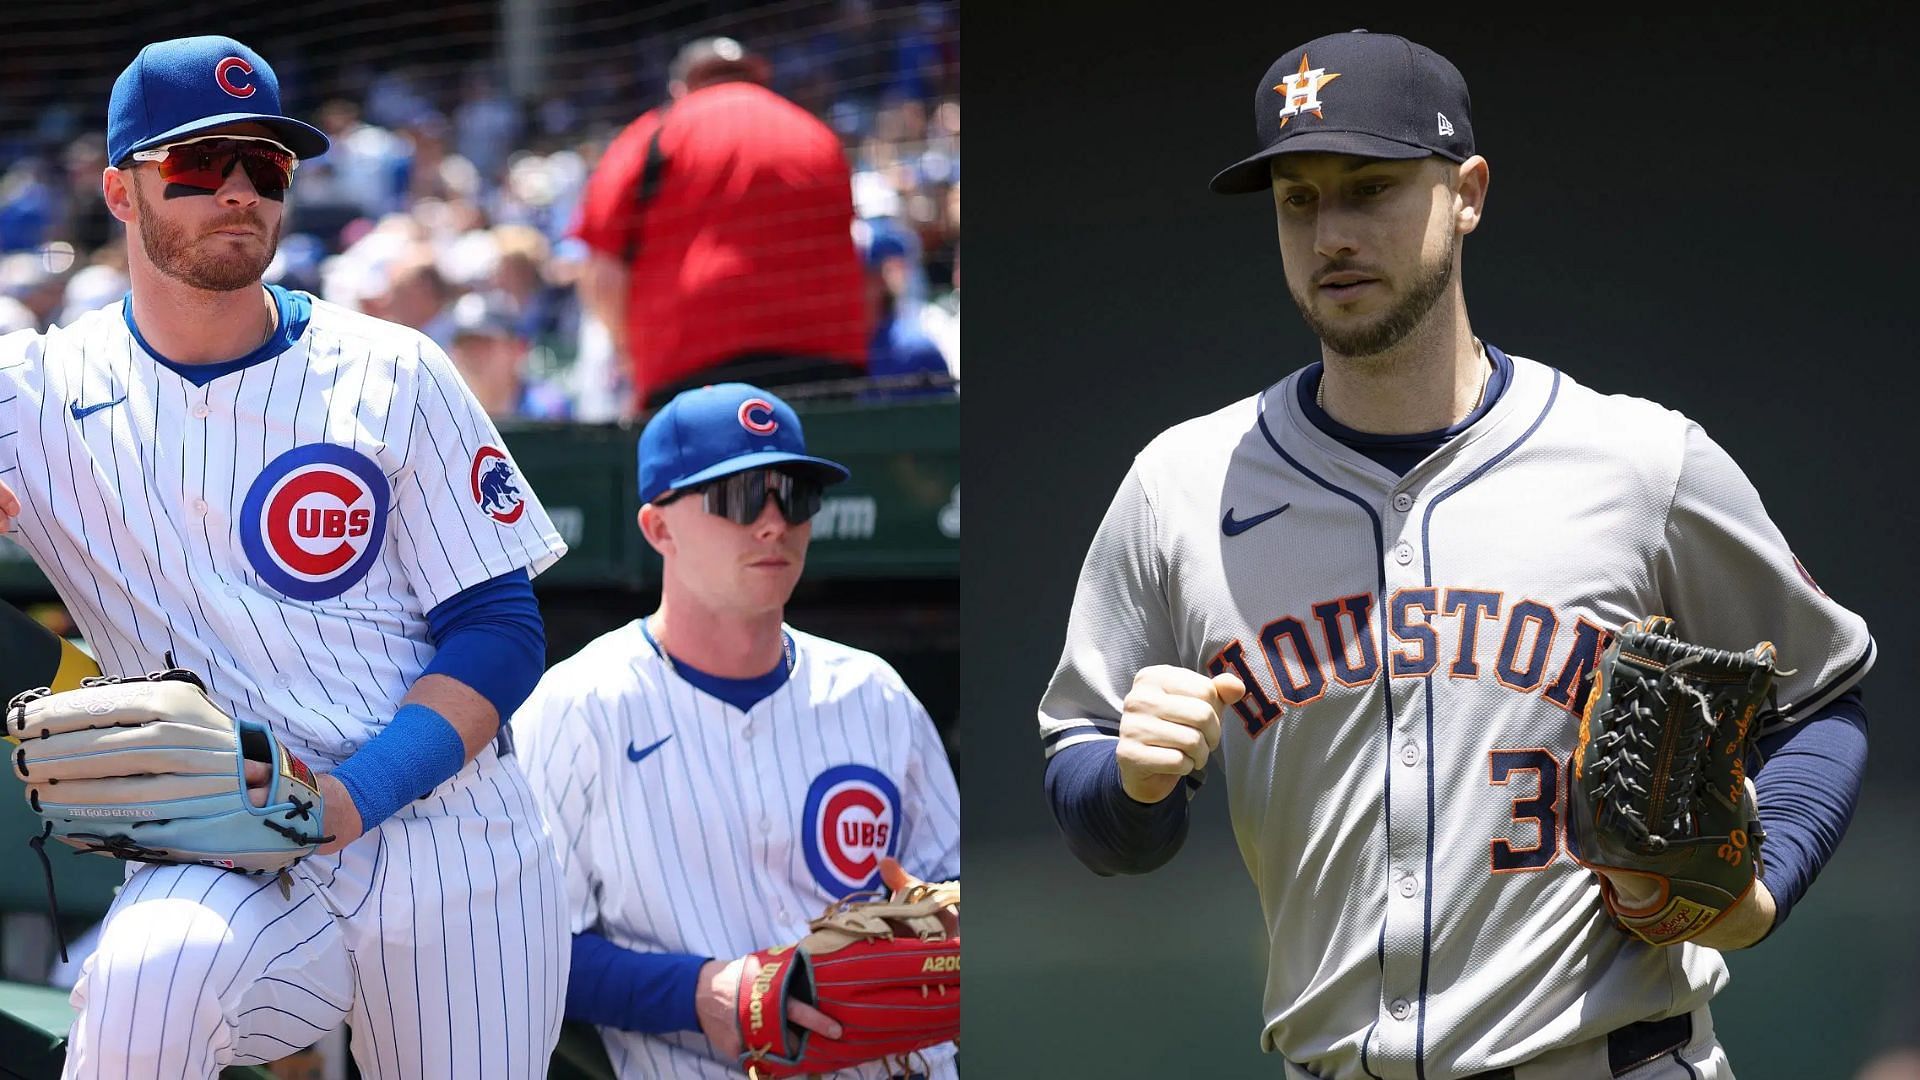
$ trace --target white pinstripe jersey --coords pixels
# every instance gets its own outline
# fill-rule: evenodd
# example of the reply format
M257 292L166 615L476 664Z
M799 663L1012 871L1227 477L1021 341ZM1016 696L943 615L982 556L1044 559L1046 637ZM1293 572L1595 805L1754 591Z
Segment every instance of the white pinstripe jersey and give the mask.
M702 955L725 961L799 938L830 901L878 884L877 859L887 853L926 881L959 876L959 798L951 768L929 715L889 665L875 655L789 628L795 666L786 684L744 713L682 679L636 621L610 632L551 669L514 720L518 753L547 820L567 883L573 932L593 931L630 950ZM621 1077L674 1076L737 1080L739 1067L716 1060L699 1031L653 1036L605 1028L602 1034ZM924 1052L937 1077L952 1075L950 1045ZM884 1078L886 1070L872 1065L837 1076Z
M202 674L221 707L266 721L316 767L339 762L387 721L434 654L426 639L426 612L464 589L522 566L538 574L566 548L506 453L502 440L445 355L422 334L308 296L276 290L282 313L279 354L197 384L150 355L117 302L43 334L23 331L0 339L0 475L24 504L12 534L50 579L109 674L159 668L165 653Z
M1135 672L1154 663L1240 675L1250 693L1224 716L1220 753L1237 842L1261 896L1271 942L1263 1040L1289 1060L1328 1078L1451 1077L1502 1068L1635 1022L1701 1007L1727 980L1719 953L1689 944L1658 950L1627 937L1604 914L1596 877L1566 855L1561 816L1583 682L1603 633L1641 615L1670 614L1684 638L1727 650L1778 643L1780 724L1803 718L1853 685L1873 662L1873 644L1863 620L1826 596L1801 567L1738 466L1686 417L1638 399L1603 396L1542 365L1516 356L1510 388L1486 415L1401 477L1318 429L1302 411L1300 372L1254 397L1167 430L1136 458L1091 546L1079 582L1061 662L1039 708L1047 750L1114 735Z

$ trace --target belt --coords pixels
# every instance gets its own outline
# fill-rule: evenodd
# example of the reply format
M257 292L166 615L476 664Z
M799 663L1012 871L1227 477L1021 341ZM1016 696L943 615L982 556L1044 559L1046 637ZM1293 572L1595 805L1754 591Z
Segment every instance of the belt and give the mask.
M1616 1029L1607 1035L1607 1054L1610 1076L1618 1077L1638 1067L1682 1048L1690 1042L1693 1034L1690 1013L1665 1019L1639 1022ZM1514 1080L1515 1071L1512 1067L1472 1075L1468 1080Z

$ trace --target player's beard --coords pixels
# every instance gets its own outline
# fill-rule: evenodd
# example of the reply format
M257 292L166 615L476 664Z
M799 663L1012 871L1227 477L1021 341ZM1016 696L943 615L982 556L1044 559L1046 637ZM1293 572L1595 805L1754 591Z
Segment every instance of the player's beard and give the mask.
M211 292L231 292L257 285L276 252L281 229L277 223L269 233L261 219L242 211L229 214L208 225L207 234L224 227L245 225L262 231L266 244L257 255L243 248L227 254L215 254L199 245L206 236L192 236L184 226L166 221L154 212L137 186L129 185L140 214L140 234L145 255L158 271L191 287Z
M1334 354L1349 357L1362 357L1378 355L1397 345L1417 328L1449 286L1452 279L1458 235L1449 229L1447 249L1436 263L1422 266L1405 295L1389 309L1359 323L1340 324L1322 316L1314 309L1312 296L1288 289L1305 322L1316 336Z

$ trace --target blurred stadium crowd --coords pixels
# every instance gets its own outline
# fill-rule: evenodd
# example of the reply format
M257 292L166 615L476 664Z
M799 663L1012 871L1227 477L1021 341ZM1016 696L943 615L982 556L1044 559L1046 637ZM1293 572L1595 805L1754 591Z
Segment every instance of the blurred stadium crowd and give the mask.
M769 62L771 88L825 121L842 140L852 172L853 234L871 285L891 297L896 320L937 351L953 381L959 374L960 105L958 3L826 0L736 13L704 14L698 25L575 17L552 33L556 73L537 100L515 100L497 62L427 55L411 61L279 47L274 53L292 107L330 134L332 151L298 168L280 246L266 279L420 329L448 351L497 418L608 422L633 413L609 333L587 314L576 287L589 252L571 232L588 179L608 142L641 113L665 101L668 64L687 41L710 33L733 36ZM126 294L124 234L100 198L108 79L97 86L75 79L71 97L12 111L0 133L0 332L61 324Z

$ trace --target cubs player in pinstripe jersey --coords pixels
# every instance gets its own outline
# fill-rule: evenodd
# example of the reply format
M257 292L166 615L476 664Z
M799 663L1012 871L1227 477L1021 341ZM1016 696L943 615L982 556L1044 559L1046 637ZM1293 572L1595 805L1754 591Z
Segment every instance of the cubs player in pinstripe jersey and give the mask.
M138 673L178 663L199 672L222 709L265 722L320 774L327 845L280 880L197 866L133 864L77 985L65 1073L74 1077L212 1077L224 1064L268 1061L310 1044L346 1020L361 1074L378 1078L542 1077L558 1031L568 962L561 881L527 784L498 736L544 664L544 633L528 580L564 553L564 545L445 355L420 333L260 282L275 248L296 163L328 148L321 132L281 114L277 80L264 58L229 37L196 37L149 44L117 78L110 106L104 199L128 230L131 294L55 330L0 339L0 520L52 581L108 673Z
M735 1002L742 956L797 940L827 904L859 891L904 883L899 863L925 881L959 876L959 801L953 774L929 714L880 657L784 625L784 607L800 576L823 486L847 477L843 466L807 454L799 419L778 396L732 382L683 392L649 420L639 443L640 530L664 561L660 608L599 638L548 672L513 722L532 785L548 818L566 880L574 947L567 1016L597 1024L620 1077L738 1078ZM831 1018L796 1001L788 1019L829 1038L842 1034ZM951 1043L918 1054L936 1078L956 1075ZM898 1074L879 1063L835 1075L875 1080Z
M1475 148L1465 81L1446 59L1401 37L1359 31L1320 38L1281 56L1254 91L1261 151L1215 177L1216 192L1269 194L1276 208L1285 285L1321 344L1320 358L1254 396L1166 430L1137 455L1091 545L1078 586L1060 662L1038 710L1052 805L1076 855L1101 874L1148 872L1172 858L1188 830L1188 795L1203 775L1218 773L1271 940L1261 1040L1290 1078L1454 1080L1720 1080L1733 1075L1707 1006L1729 977L1719 950L1752 946L1782 921L1841 839L1857 797L1867 749L1858 682L1875 656L1865 622L1814 585L1735 462L1688 418L1638 398L1601 395L1552 368L1481 342L1468 322L1460 272L1462 242L1482 222L1491 170ZM1627 934L1608 917L1599 878L1571 859L1563 812L1582 705L1608 630L1652 613L1672 616L1687 639L1730 650L1772 639L1783 662L1776 709L1763 714L1756 789L1767 836L1765 868L1752 892L1700 937L1662 949Z

